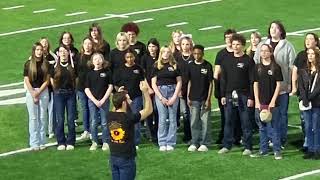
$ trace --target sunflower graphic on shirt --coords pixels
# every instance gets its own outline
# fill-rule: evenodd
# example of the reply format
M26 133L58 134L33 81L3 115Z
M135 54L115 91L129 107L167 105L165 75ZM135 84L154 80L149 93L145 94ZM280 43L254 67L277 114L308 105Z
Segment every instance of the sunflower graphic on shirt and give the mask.
M126 133L123 129L122 130L121 124L117 123L112 123L110 127L111 127L110 129L110 133L112 142L117 143L125 143L124 138L124 137Z

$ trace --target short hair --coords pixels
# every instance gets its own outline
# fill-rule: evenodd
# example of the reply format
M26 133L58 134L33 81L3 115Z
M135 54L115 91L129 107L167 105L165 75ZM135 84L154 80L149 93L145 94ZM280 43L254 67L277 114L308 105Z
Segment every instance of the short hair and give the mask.
M201 44L196 44L193 48L193 50L198 49L202 51L203 54L204 51L204 46L200 45Z
M157 54L156 58L158 58L159 53L160 49L160 45L159 41L155 38L151 38L147 43L147 46L149 46L149 44L152 44L156 46L157 48L157 49L156 56ZM147 54L151 55L150 54L150 53L147 47Z
M281 33L280 36L281 39L285 39L286 37L286 31L284 27L284 26L281 21L277 20L273 21L272 21L269 26L268 31L268 36L269 40L271 37L270 30L271 26L273 23L277 25L278 26Z
M137 24L133 22L131 22L124 24L121 28L121 32L126 32L131 31L136 33L136 35L138 35L140 31L140 30Z
M224 38L225 40L225 36L230 34L234 34L237 33L235 29L232 29L231 28L227 29L224 33Z
M122 106L123 101L126 101L127 99L126 92L122 91L123 92L117 92L113 94L112 102L115 108L116 109L120 109Z
M240 42L244 47L246 44L246 40L244 36L240 34L233 34L231 42L236 41Z

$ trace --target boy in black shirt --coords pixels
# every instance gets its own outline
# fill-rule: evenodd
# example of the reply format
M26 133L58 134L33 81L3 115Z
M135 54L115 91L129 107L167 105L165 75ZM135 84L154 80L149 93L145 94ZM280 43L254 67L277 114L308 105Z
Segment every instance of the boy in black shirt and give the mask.
M226 153L232 148L233 138L233 132L234 126L236 119L234 118L236 113L239 113L240 117L243 135L243 141L245 148L242 154L245 155L250 155L252 147L252 130L251 123L249 117L248 111L248 107L253 107L254 101L253 103L252 75L252 71L254 67L254 63L248 55L244 54L243 49L245 45L246 41L242 35L238 34L234 34L232 37L232 46L234 53L233 57L230 60L222 62L221 67L221 104L224 105L225 110L226 120L224 129L223 148L217 153L221 154Z
M203 59L204 51L204 47L201 45L195 45L193 49L193 54L195 61L191 62L189 66L188 80L188 105L190 106L191 114L191 133L192 135L191 144L188 149L188 151L196 151L194 150L203 151L208 151L207 145L209 145L210 141L210 123L209 119L211 110L211 102L212 84L213 76L212 65L207 61ZM197 148L198 144L201 147Z
M136 152L134 140L134 127L135 123L139 123L140 120L146 119L152 112L152 106L151 99L148 92L148 88L146 82L140 82L140 89L143 93L144 101L144 108L140 112L133 114L127 112L128 105L127 101L131 101L129 97L124 91L115 93L112 100L113 104L115 108L115 111L109 113L109 120L107 125L110 131L111 142L110 143L110 163L112 174L113 179L119 179L134 180L136 173L136 165L135 160Z

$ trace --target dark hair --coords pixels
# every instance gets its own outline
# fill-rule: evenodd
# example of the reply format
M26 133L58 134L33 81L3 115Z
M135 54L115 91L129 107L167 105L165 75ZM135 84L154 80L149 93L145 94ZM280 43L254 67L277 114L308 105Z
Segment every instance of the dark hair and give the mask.
M318 72L320 69L320 51L318 47L313 47L315 48L309 48L308 50L310 49L314 51L315 55L315 67ZM308 59L307 64L307 66L310 71L311 68L311 64Z
M148 45L151 44L155 45L157 47L156 58L157 60L159 55L160 49L160 45L159 41L155 38L152 38L147 42L147 47L149 46ZM150 55L150 53L148 49L149 48L147 48L147 54Z
M121 28L121 32L126 32L131 31L136 33L136 35L138 35L140 31L140 30L137 24L133 22L131 22L124 24Z
M320 48L319 37L317 34L310 32L306 34L305 38L305 40L308 35L313 35L314 38L316 42L316 47ZM307 50L305 43L304 45L305 49Z
M123 101L126 101L127 99L126 92L124 91L120 92L117 92L113 94L112 102L116 110L121 108L122 106Z
M277 25L278 26L281 33L280 36L281 39L285 39L286 37L286 31L283 24L282 25L281 21L277 20L273 21L272 21L269 26L268 31L268 36L269 40L271 37L270 30L271 26L273 23Z
M233 34L231 41L231 42L236 41L240 42L244 47L246 44L246 40L244 36L240 34Z
M69 35L71 39L70 48L74 46L74 39L71 33L72 32L63 31L60 36L59 41L59 45L63 44L62 41L63 37L65 34L69 34Z
M29 69L28 73L28 77L30 80L31 81L35 80L38 72L37 71L37 59L35 55L35 51L38 46L43 48L43 47L40 42L37 42L33 44L32 49L30 60L28 68ZM41 60L42 62L40 70L44 74L43 78L43 82L44 81L48 80L49 76L48 71L49 65L47 61L42 54Z
M224 33L224 38L225 40L225 36L231 34L236 34L237 33L235 29L227 29Z
M97 38L98 42L96 44L93 40L92 43L93 41L93 47L95 52L103 52L104 44L103 33L101 28L99 24L97 23L92 23L90 27L89 25L89 30L88 34L89 32L88 36L91 37L92 40L91 33L92 30L93 32L93 28L96 28L98 32L98 36Z
M202 51L203 54L204 51L204 46L200 45L201 44L196 44L193 48L193 50L198 49Z
M46 50L47 52L48 53L49 53L51 46L47 37L41 37L39 41L39 42L44 39L46 40L48 45Z
M94 49L93 44L94 43L91 37L90 36L86 36L82 41L80 53L80 58L81 60L84 54L84 50L83 45L85 40L87 40L87 39L91 41L92 45L92 53L94 53Z

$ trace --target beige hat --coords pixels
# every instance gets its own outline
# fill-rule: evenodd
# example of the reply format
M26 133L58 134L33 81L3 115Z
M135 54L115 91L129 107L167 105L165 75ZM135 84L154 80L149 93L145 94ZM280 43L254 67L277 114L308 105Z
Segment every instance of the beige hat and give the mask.
M272 113L269 111L265 109L263 109L262 111L261 109L260 116L261 121L266 123L271 121L272 119Z

